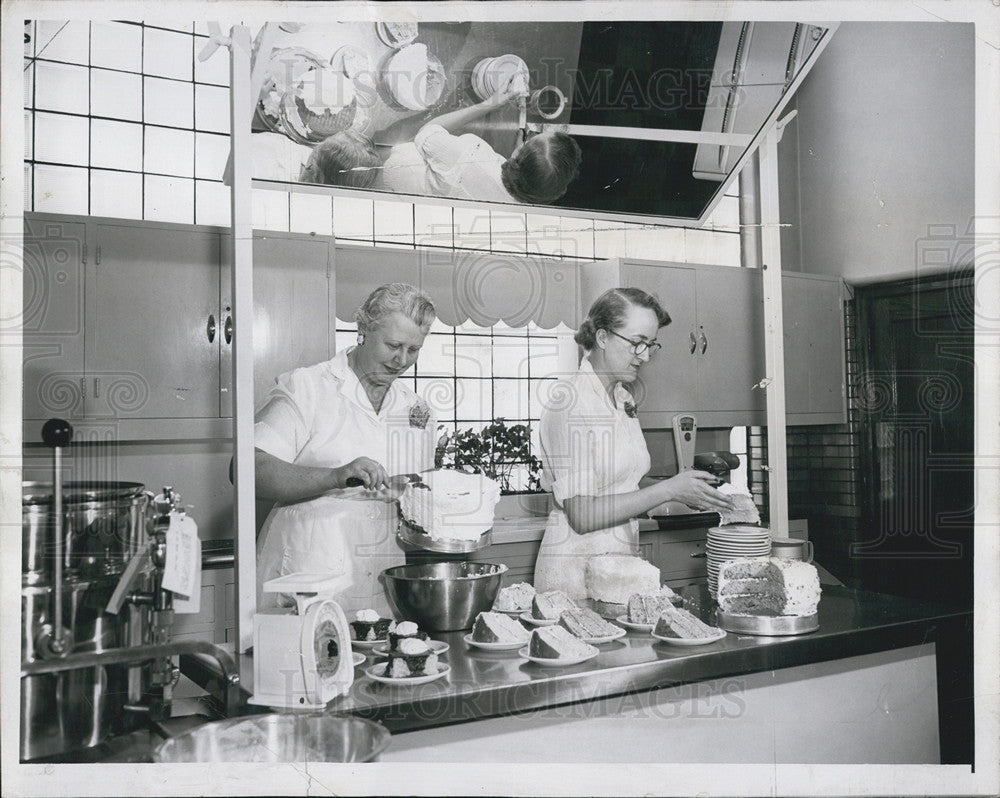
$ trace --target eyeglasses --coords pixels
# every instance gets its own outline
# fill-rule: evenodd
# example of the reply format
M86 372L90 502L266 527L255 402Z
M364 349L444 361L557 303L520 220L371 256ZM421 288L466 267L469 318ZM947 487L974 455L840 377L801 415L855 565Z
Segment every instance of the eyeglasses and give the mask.
M651 356L661 349L662 345L655 341L633 340L625 337L609 329L606 329L607 332L625 341L631 345L633 354L639 356L648 351Z

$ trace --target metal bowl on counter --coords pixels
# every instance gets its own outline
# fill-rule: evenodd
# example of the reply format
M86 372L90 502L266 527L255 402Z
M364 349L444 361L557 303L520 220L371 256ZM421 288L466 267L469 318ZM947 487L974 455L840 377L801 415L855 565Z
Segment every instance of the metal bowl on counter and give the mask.
M388 745L391 735L381 724L362 718L331 715L317 712L257 715L208 723L166 740L153 751L153 761L163 763L192 762L266 762L271 763L294 762L368 762L374 760Z
M478 614L491 608L499 590L502 578L507 569L505 564L459 561L396 566L382 571L381 578L387 597L399 620L414 621L422 630L439 632L462 630L471 628Z

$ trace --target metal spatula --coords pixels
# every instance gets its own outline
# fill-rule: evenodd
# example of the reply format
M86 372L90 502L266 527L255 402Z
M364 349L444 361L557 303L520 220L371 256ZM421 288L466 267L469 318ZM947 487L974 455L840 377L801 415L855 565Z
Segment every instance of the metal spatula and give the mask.
M416 473L410 473L406 474L399 474L391 476L387 479L387 484L402 481L411 484L415 487L419 488L430 489L430 486L422 481L420 474ZM346 480L346 487L354 487L363 486L363 481L359 478L355 477L351 477Z

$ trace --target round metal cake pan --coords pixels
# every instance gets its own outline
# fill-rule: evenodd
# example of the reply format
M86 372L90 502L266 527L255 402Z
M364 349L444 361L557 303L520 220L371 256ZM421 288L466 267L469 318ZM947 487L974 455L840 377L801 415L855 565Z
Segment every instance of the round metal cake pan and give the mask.
M436 539L402 521L397 531L397 535L402 541L426 550L444 553L468 553L477 551L492 544L492 529L488 530L480 535L478 539L470 540L444 539Z
M764 636L789 636L803 634L815 631L819 628L818 613L805 616L782 616L742 615L727 613L717 609L717 626L730 632Z

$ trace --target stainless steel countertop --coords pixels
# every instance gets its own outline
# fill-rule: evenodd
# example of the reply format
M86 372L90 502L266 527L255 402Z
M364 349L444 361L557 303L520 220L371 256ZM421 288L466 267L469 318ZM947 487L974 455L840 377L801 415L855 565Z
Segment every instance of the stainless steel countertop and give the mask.
M469 647L458 632L432 635L452 646L442 657L452 668L447 676L421 685L400 686L377 683L363 674L376 660L371 656L355 670L355 681L349 693L330 702L329 712L354 714L379 720L395 733L675 685L837 659L931 642L941 622L966 616L968 612L904 598L851 590L843 587L825 587L819 609L820 626L817 631L796 637L770 638L729 633L723 640L699 647L679 647L657 641L648 634L631 632L618 641L599 646L600 654L588 662L568 667L545 667L525 661L515 652L489 652ZM707 621L715 610L705 586L691 587L685 596ZM243 687L253 689L245 677Z

